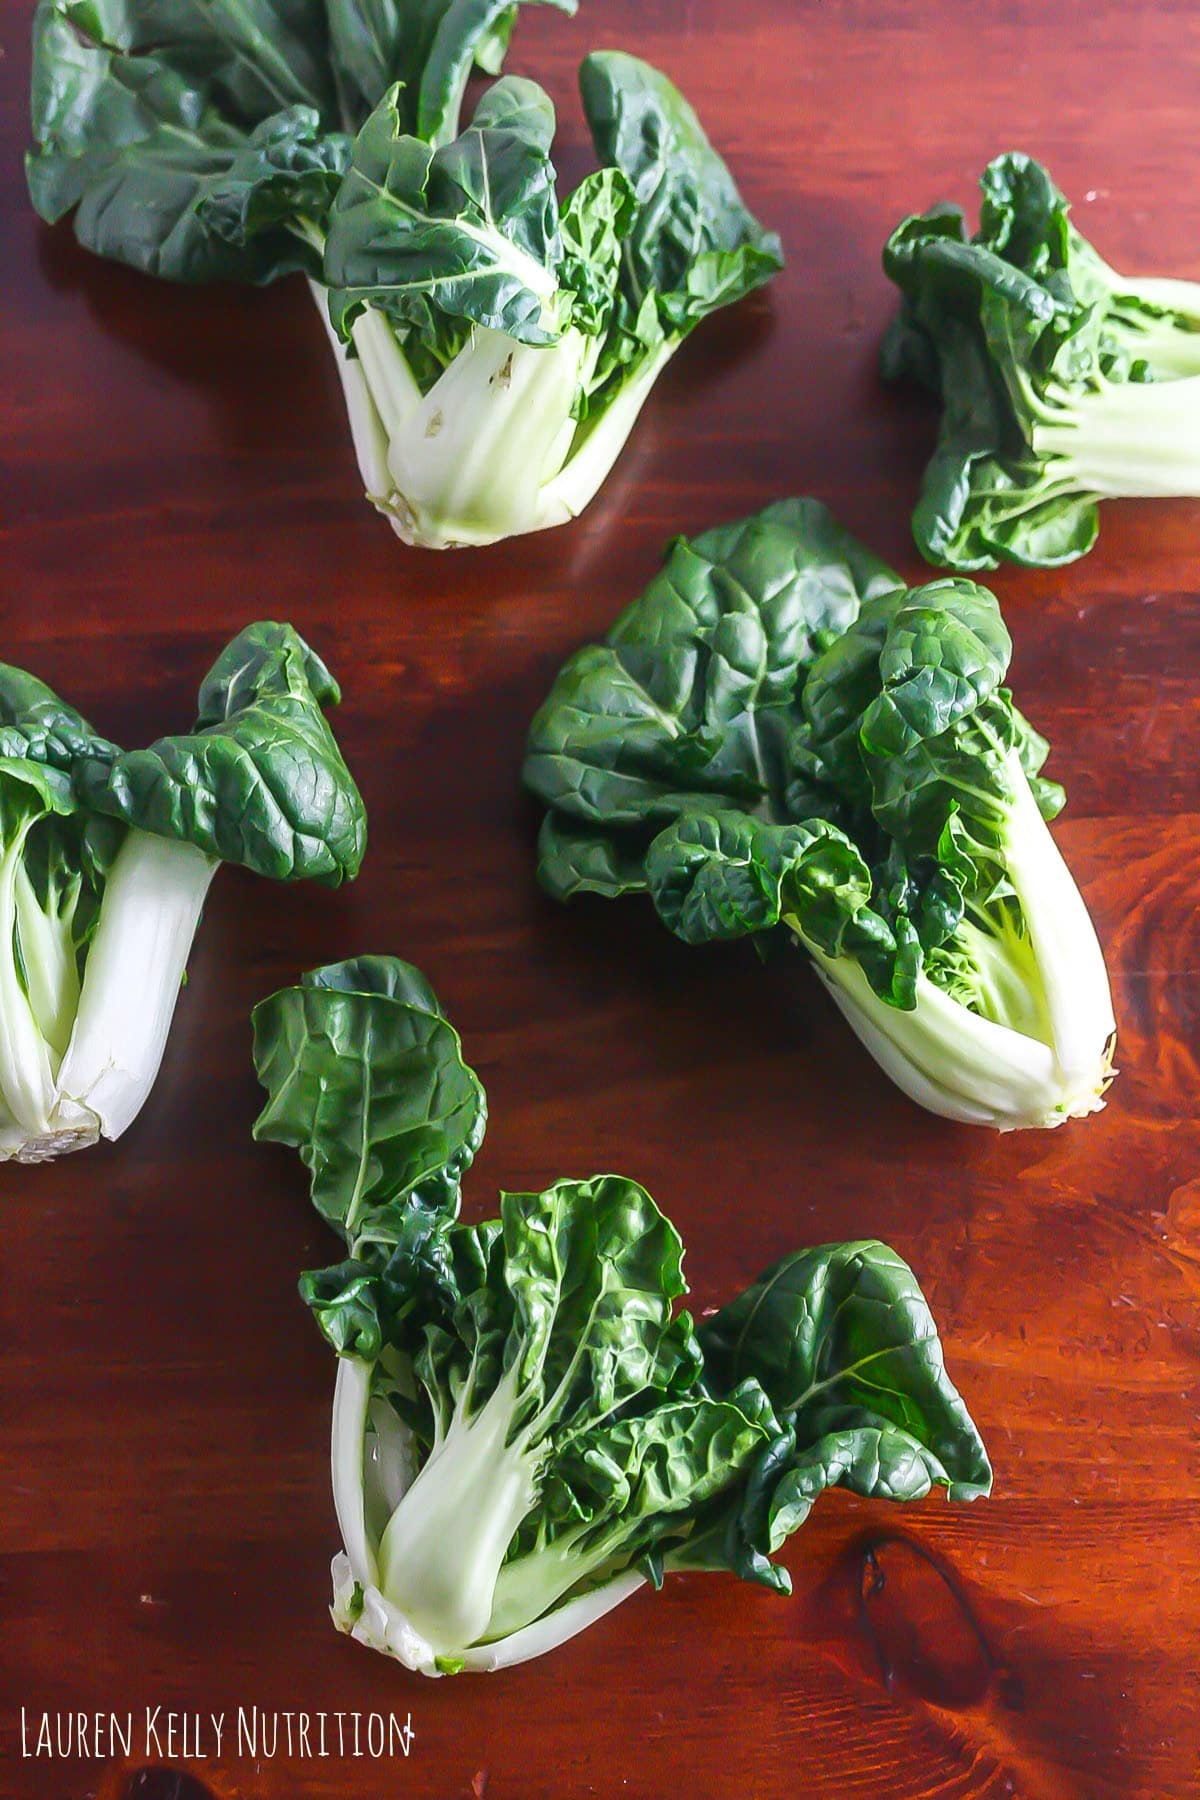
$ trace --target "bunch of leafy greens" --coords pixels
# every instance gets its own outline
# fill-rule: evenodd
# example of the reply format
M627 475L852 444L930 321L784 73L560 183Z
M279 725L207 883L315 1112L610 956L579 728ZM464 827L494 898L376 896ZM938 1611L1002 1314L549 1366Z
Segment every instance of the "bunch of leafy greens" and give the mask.
M1044 169L1025 155L1000 156L983 173L980 229L970 238L961 209L945 204L901 222L886 244L883 267L903 294L901 310L884 340L882 367L887 379L913 378L940 395L943 410L938 446L926 472L912 524L917 545L929 560L963 570L995 567L1001 559L1034 566L1058 566L1085 554L1096 540L1099 499L1123 496L1200 496L1200 285L1167 279L1128 279L1112 270L1070 224L1067 203Z
M405 128L434 143L455 137L462 98L473 65L498 70L518 11L514 0L138 0L39 0L34 17L31 110L35 147L26 162L34 207L49 221L74 213L75 236L86 248L169 280L266 282L298 268L319 279L324 223L350 156L351 141L385 93L397 86ZM541 0L571 13L576 0Z
M139 1113L157 1074L204 898L219 862L231 862L279 880L315 879L331 886L357 874L365 844L363 806L321 709L340 696L325 665L289 626L261 622L246 629L223 650L200 689L197 721L190 732L129 753L98 736L81 716L32 675L0 664L0 1158L38 1161L121 1134Z
M302 1279L302 1292L339 1357L332 1436L333 1489L344 1548L333 1562L335 1624L361 1642L427 1674L496 1669L546 1652L587 1627L639 1587L677 1569L726 1569L786 1593L789 1577L771 1559L826 1486L897 1499L921 1498L936 1483L960 1500L989 1492L992 1472L978 1434L946 1373L933 1319L909 1269L881 1243L831 1245L787 1258L698 1328L678 1303L685 1293L680 1237L640 1186L617 1176L558 1182L541 1194L502 1194L499 1218L471 1226L457 1223L461 1181L484 1135L485 1098L433 993L418 971L392 958L366 957L319 970L260 1004L254 1015L256 1069L269 1097L255 1136L295 1146L310 1171L314 1204L347 1244L347 1260Z
M1039 776L1048 747L1017 711L1003 683L1012 647L993 595L967 580L942 580L912 591L810 500L786 500L755 517L675 545L664 568L603 641L571 656L530 728L524 780L549 809L540 834L539 877L552 895L648 893L663 921L688 944L783 931L800 943L862 1042L904 1091L937 1114L998 1127L1049 1126L1098 1109L1109 1077L1114 1027L1106 970L1089 914L1044 823L1062 806L1063 792Z
M603 483L664 363L699 320L757 287L781 266L779 244L749 214L689 105L664 76L632 56L604 52L582 64L581 94L601 164L560 206L550 154L555 122L550 100L534 83L505 77L487 89L462 133L458 117L471 68L499 69L517 8L487 0L156 0L132 9L122 0L40 0L35 17L30 193L48 221L74 212L75 234L86 247L172 280L267 282L296 269L307 273L334 349L366 493L406 541L438 547L485 543L573 518ZM575 0L543 0L573 13Z

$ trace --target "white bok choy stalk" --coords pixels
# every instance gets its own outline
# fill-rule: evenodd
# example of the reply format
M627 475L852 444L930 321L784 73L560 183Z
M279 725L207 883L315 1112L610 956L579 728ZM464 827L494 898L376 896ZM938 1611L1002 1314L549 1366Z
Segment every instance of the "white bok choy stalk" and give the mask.
M500 1620L496 1634L477 1644L468 1634L475 1620L477 1636L488 1633L498 1587L502 1609L506 1583L501 1565L510 1540L531 1504L517 1455L502 1456L500 1478L488 1465L497 1447L478 1426L461 1425L452 1449L435 1463L441 1494L431 1498L431 1481L403 1508L415 1476L416 1450L413 1437L386 1404L370 1400L376 1369L354 1357L341 1357L338 1363L332 1429L333 1494L343 1546L331 1562L334 1624L358 1642L428 1676L464 1671L487 1673L533 1659L561 1645L597 1621L644 1585L648 1575L634 1567L508 1630ZM558 1599L555 1587L570 1586L587 1572L568 1561L525 1608ZM389 1573L380 1574L381 1546L388 1539ZM462 1519L464 1500L480 1515L474 1521ZM455 1516L452 1533L435 1498ZM427 1541L412 1543L408 1530L428 1533ZM451 1616L458 1629L447 1633L439 1627Z
M172 843L135 830L128 833L107 874L80 982L72 918L23 904L15 930L8 932L7 893L0 903L0 1009L4 1022L0 1038L0 1155L34 1163L120 1135L139 1113L157 1075L203 902L218 862L185 843ZM40 992L52 962L68 977L53 1011L46 1010Z
M314 297L324 319L337 364L365 493L405 542L428 548L467 547L566 523L580 514L602 486L658 376L680 341L664 338L623 381L606 406L581 427L573 416L579 395L594 373L602 343L569 327L551 345L534 347L484 327L474 327L463 347L423 395L410 370L387 314L367 306L350 327L350 344L343 345L328 320L328 295L314 284Z

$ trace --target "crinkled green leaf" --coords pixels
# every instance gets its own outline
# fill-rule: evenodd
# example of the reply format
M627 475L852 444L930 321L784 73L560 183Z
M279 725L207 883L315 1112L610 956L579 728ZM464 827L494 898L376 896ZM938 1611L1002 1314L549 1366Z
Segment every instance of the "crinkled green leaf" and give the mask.
M623 170L640 205L627 250L634 311L643 294L652 293L672 330L684 333L715 309L738 300L778 272L784 262L778 236L765 231L746 208L726 164L711 145L693 109L664 74L639 59L620 51L590 54L581 67L580 84L584 107L600 161Z
M352 1244L406 1242L411 1212L455 1213L461 1180L482 1140L487 1117L483 1089L462 1058L460 1042L421 975L396 959L371 956L311 972L298 987L283 989L254 1008L255 1067L269 1098L255 1125L255 1137L296 1147L310 1173L314 1206Z
M354 141L350 168L331 215L325 258L332 321L343 336L368 303L404 325L414 304L432 304L440 314L505 332L522 343L545 344L554 336L542 321L543 299L529 284L555 265L560 254L553 169L548 153L555 118L549 100L534 84L506 76L483 95L470 127L451 143L438 149L402 131L398 90L389 91Z
M287 237L287 227L309 225L317 237L342 181L349 158L349 140L344 134L323 129L316 112L309 108L297 108L276 114L255 129L243 147L234 154L224 175L211 181L196 203L200 223L230 245L248 246L272 233L280 235L293 261L305 248L295 236ZM315 241L306 265L313 277L321 274L321 255Z
M746 814L729 811L688 815L660 835L651 847L646 864L648 887L661 918L686 942L696 943L772 929L790 907L807 912L810 903L817 928L842 929L847 913L869 903L872 878L857 851L839 831L823 822L779 827Z
M555 813L545 815L538 837L538 879L549 894L562 901L581 893L594 893L608 898L646 890L644 857L633 845L627 848L600 825L594 828L568 820Z
M804 692L805 746L811 757L908 856L936 856L943 831L954 813L969 821L982 842L998 842L1014 795L1012 757L1035 779L1048 748L1017 711L1003 682L1012 646L995 597L972 581L944 580L867 605L854 625L813 664ZM1033 793L1048 818L1062 806L1062 789L1036 780Z
M262 282L311 263L311 254L296 236L281 228L280 183L275 175L273 216L239 241L221 234L204 212L206 200L247 177L255 163L254 130L281 113L290 123L274 129L305 138L305 154L315 158L315 125L336 126L334 83L327 56L325 12L319 0L121 0L40 0L35 14L32 118L35 147L26 162L30 191L39 214L53 221L74 210L74 233L85 247L165 278L193 282L229 279Z
M322 710L340 696L325 664L289 625L261 623L248 627L226 647L200 688L197 724L189 734L163 738L144 750L123 752L97 747L73 766L76 789L89 809L155 834L188 842L211 855L283 881L311 877L331 886L356 875L365 848L366 812Z
M408 76L409 86L418 93L415 133L434 143L444 143L455 135L462 96L473 62L492 74L498 74L519 7L510 0L451 0L447 6L443 1L437 29L427 55L422 58L419 82ZM578 0L539 0L571 15L576 11Z
M923 1498L935 1484L946 1488L951 1499L970 1500L991 1491L992 1470L974 1423L946 1373L936 1328L913 1274L895 1253L880 1243L864 1242L825 1246L786 1257L700 1327L707 1387L732 1401L758 1389L768 1410L757 1413L765 1435L738 1484L711 1509L693 1536L668 1550L668 1566L684 1569L725 1569L779 1592L790 1592L788 1573L770 1560L828 1487L841 1486L868 1497L903 1501Z
M951 730L998 690L1011 654L1011 642L993 594L973 583L948 581L931 584L910 594L907 605L894 614L879 656L880 693L862 719L863 750L869 757L901 754L923 739Z
M437 1016L444 1017L443 1009L426 977L412 965L392 956L380 955L364 955L312 970L302 977L302 986L358 995L377 995Z
M658 831L689 810L723 807L753 808L783 824L791 816L787 789L794 773L790 742L801 719L800 689L806 669L822 645L845 629L866 599L900 589L899 577L854 541L817 501L792 499L769 507L759 515L675 544L662 571L601 643L578 651L565 665L529 729L524 782L551 808L542 841L541 879L560 897L572 891L623 892L637 887L637 868Z
M571 322L591 336L609 331L619 296L622 256L637 214L637 203L628 180L619 169L609 167L585 177L561 208L560 227L563 249L561 281L572 294ZM602 368L595 378L597 387L603 382L605 372ZM614 346L609 356L619 355Z
M597 1526L614 1515L626 1514L621 1551L630 1561L670 1536L677 1515L693 1515L715 1496L726 1494L762 1444L762 1429L731 1404L697 1395L666 1403L646 1414L629 1416L601 1426L572 1442L554 1462L543 1494L545 1517L564 1527Z
M45 764L67 775L80 755L113 753L116 747L98 736L87 720L36 677L12 666L0 664L0 756Z
M909 1267L886 1245L866 1242L824 1246L784 1258L699 1328L707 1379L718 1394L751 1377L761 1384L777 1414L795 1428L797 1450L789 1465L803 1468L806 1452L819 1448L818 1461L832 1454L829 1435L863 1430L902 1433L922 1450L925 1471L948 1487L952 1499L970 1499L991 1490L991 1470L979 1436L945 1368L943 1352L929 1308ZM833 1457L839 1479L863 1476L855 1457L865 1446L852 1440Z
M501 1199L506 1280L512 1299L521 1386L543 1400L562 1392L562 1405L579 1421L592 1415L603 1417L649 1385L667 1385L659 1360L674 1301L686 1290L681 1274L682 1242L642 1187L619 1177L600 1177L586 1183L562 1181L540 1194L505 1194Z
M513 0L329 0L330 53L341 81L345 107L355 127L359 126L393 84L401 84L400 104L404 130L437 144L457 135L459 105L472 64L498 75L519 9ZM577 0L540 0L570 14L575 12Z
M1062 788L1037 778L1048 747L1019 714L1003 684L1011 646L994 597L971 582L936 582L909 594L901 606L867 608L856 626L815 664L804 697L809 720L808 746L817 765L828 767L862 801L903 860L930 859L950 876L958 890L987 905L1005 868L1005 832L1023 770L1044 817L1053 817L1063 804ZM955 866L946 861L951 823L958 833Z
M898 940L888 922L872 906L873 876L856 848L836 826L821 820L781 827L740 812L688 813L654 840L645 862L649 893L663 922L685 942L693 944L764 932L784 923L829 956L850 956L861 964L875 990L898 1006L912 1007L921 954L910 933Z

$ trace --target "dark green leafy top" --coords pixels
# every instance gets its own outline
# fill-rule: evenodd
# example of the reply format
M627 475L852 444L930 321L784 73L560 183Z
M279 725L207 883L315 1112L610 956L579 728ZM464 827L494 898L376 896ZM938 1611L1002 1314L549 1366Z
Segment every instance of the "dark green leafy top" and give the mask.
M532 82L507 77L485 93L466 129L453 142L432 144L406 127L402 91L386 93L352 145L350 167L331 214L324 268L333 322L344 338L364 305L378 309L397 325L405 357L424 391L458 353L471 326L486 326L529 344L547 344L570 325L596 341L574 412L581 421L598 415L638 361L682 337L716 308L733 303L770 278L783 265L779 241L748 212L722 159L709 143L692 109L664 75L634 57L613 52L591 55L581 67L581 94L601 164L560 207L550 155L556 116L547 95Z
M539 840L539 879L555 897L648 891L663 921L688 943L731 938L787 927L826 956L853 956L884 1000L911 1009L921 972L953 988L962 970L954 937L969 906L1008 902L1001 842L1014 791L1010 759L1015 757L1047 818L1063 803L1061 791L1037 777L1048 748L1017 712L1003 683L1012 647L993 595L970 582L942 581L910 592L812 501L787 501L747 521L674 546L665 568L601 643L578 651L565 665L530 730L523 778L548 809Z
M220 859L280 880L315 879L333 887L357 874L365 847L366 813L322 709L340 700L339 689L323 662L290 626L264 622L248 627L226 647L200 687L197 724L190 734L160 739L146 750L81 757L73 770L75 786L89 808L160 836L181 839Z
M473 65L493 75L499 72L516 20L518 7L514 0L329 0L332 55L345 96L344 115L357 128L393 84L400 84L403 129L434 144L454 135L463 90ZM524 0L524 4L545 4L571 15L576 11L578 0Z
M804 1521L821 1491L832 1486L895 1500L919 1499L940 1484L952 1500L970 1500L990 1493L993 1473L982 1441L961 1398L948 1378L935 1323L912 1272L894 1251L877 1241L829 1245L787 1256L699 1328L707 1382L717 1393L734 1393L749 1379L761 1385L779 1422L779 1433L763 1448L736 1498L676 1560L683 1567L729 1566L746 1578L785 1588L788 1578L768 1559Z
M55 781L83 819L91 821L89 841L115 843L122 825L193 845L206 854L283 881L312 877L330 886L355 876L362 861L366 832L365 809L322 710L339 699L338 687L322 661L289 625L262 622L248 627L226 647L201 685L196 726L188 734L160 739L148 749L128 752L97 735L82 717L29 674L0 665L0 756L34 765Z
M422 975L393 958L363 957L310 972L299 986L279 992L254 1010L256 1069L272 1098L256 1123L255 1136L297 1147L311 1174L314 1206L351 1246L390 1241L389 1219L411 1202L427 1210L456 1209L460 1182L483 1137L487 1113L480 1083L463 1062L459 1040Z
M852 539L817 501L788 499L749 519L674 543L663 569L599 644L586 646L567 662L529 729L524 781L549 808L541 837L539 877L557 898L584 891L613 895L646 887L645 854L657 833L685 812L733 806L780 824L792 818L788 797L801 679L819 649L842 633L867 599L900 589L900 578Z
M693 109L665 75L640 59L621 52L601 52L586 57L580 72L581 95L599 161L625 175L637 204L624 243L622 300L630 321L635 320L646 294L655 294L666 328L682 334L719 307L735 302L777 272L783 264L779 236L764 230L748 211L726 165L710 143Z
M37 212L52 222L74 211L75 235L86 248L171 280L267 282L298 267L318 276L324 222L348 159L350 138L388 90L399 84L404 128L434 140L454 133L462 91L474 63L496 71L518 11L512 0L180 0L39 0L34 19L31 112L35 147L26 160L30 191ZM572 13L576 0L540 0Z
M311 253L296 235L261 215L244 243L233 244L216 228L217 218L259 210L252 191L261 184L278 198L281 185L291 183L295 197L318 210L346 150L337 132L337 94L322 0L215 1L39 0L34 20L32 114L35 148L26 161L31 194L38 212L51 222L75 210L75 235L86 248L172 280L267 280L313 262Z
M461 1181L485 1135L486 1104L482 1086L462 1058L460 1042L423 975L397 958L366 956L311 971L297 987L282 990L254 1008L254 1066L270 1097L255 1125L255 1137L295 1147L310 1172L313 1206L343 1238L351 1253L348 1261L305 1277L301 1288L330 1341L342 1352L378 1356L393 1317L409 1304L404 1288L416 1271L440 1287L449 1279L441 1226L458 1212Z
M532 83L506 76L483 94L468 131L439 149L401 131L398 89L386 95L355 141L351 166L333 211L326 257L333 323L344 336L365 304L373 304L404 325L429 329L431 307L440 316L502 330L520 341L543 344L553 335L541 322L545 271L561 254L550 147L554 126L554 112L542 90Z

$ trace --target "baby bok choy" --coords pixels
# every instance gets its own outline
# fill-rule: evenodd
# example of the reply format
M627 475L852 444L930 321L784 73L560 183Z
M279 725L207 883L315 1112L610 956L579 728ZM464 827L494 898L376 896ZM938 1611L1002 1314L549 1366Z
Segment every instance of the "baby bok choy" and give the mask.
M314 879L333 886L357 873L366 837L362 803L321 710L340 696L325 665L289 626L260 622L229 643L202 684L192 731L128 753L97 735L86 721L34 676L0 664L0 1160L40 1161L121 1134L140 1112L158 1071L205 895L220 861L234 863L279 880Z
M913 518L915 542L928 559L963 571L995 567L1002 559L1038 567L1065 564L1089 551L1098 533L1098 500L1115 496L1200 496L1200 284L1163 278L1129 279L1114 272L1070 223L1067 203L1044 168L1024 154L997 158L983 173L980 228L970 237L960 208L946 204L902 221L887 242L883 267L902 292L902 308L883 343L884 376L917 379L941 397L941 433Z
M862 1042L904 1092L937 1114L996 1127L1051 1126L1098 1109L1109 1079L1115 1026L1104 962L1089 915L1046 824L1063 804L1063 791L1039 775L1048 747L1018 712L1004 683L1012 646L993 595L967 580L942 580L914 590L854 542L816 502L792 500L673 548L664 569L601 643L582 648L564 666L529 732L524 780L548 808L540 838L539 877L552 895L648 893L662 920L688 944L780 933L801 945Z
M319 970L255 1008L255 1064L268 1096L255 1136L295 1146L310 1171L314 1206L345 1240L347 1259L303 1278L300 1289L339 1358L332 1429L332 1484L343 1548L333 1561L334 1623L358 1641L428 1675L499 1669L557 1648L641 1588L676 1570L727 1570L787 1593L789 1576L771 1559L826 1486L895 1499L919 1499L937 1484L958 1500L989 1492L992 1472L976 1429L946 1373L934 1321L909 1269L881 1243L835 1244L789 1257L699 1328L679 1304L686 1292L681 1238L640 1185L618 1176L558 1181L543 1192L502 1194L499 1217L471 1226L457 1222L461 1183L485 1131L485 1096L425 979L395 958L366 957Z
M440 548L484 543L566 522L580 513L602 484L665 364L695 324L763 283L782 266L779 245L751 216L691 108L666 77L632 56L611 52L588 56L580 71L581 94L601 166L559 205L550 155L556 118L548 96L532 82L506 76L483 94L468 129L452 142L433 148L403 131L400 93L387 95L359 133L329 218L324 264L332 327L352 353L339 359L366 491L405 541Z
M35 16L29 187L36 210L50 222L73 213L75 234L87 248L171 280L268 282L294 271L306 273L335 354L365 492L407 541L437 547L485 543L572 519L602 485L663 365L698 321L759 285L781 265L778 242L754 221L688 104L665 77L636 58L613 52L588 57L581 70L581 93L601 166L559 205L550 153L556 118L548 96L532 82L503 78L485 90L465 130L459 123L469 72L499 70L518 8L497 0L296 0L180 0L172 6L128 7L120 0L40 0ZM567 13L575 0L548 0Z

